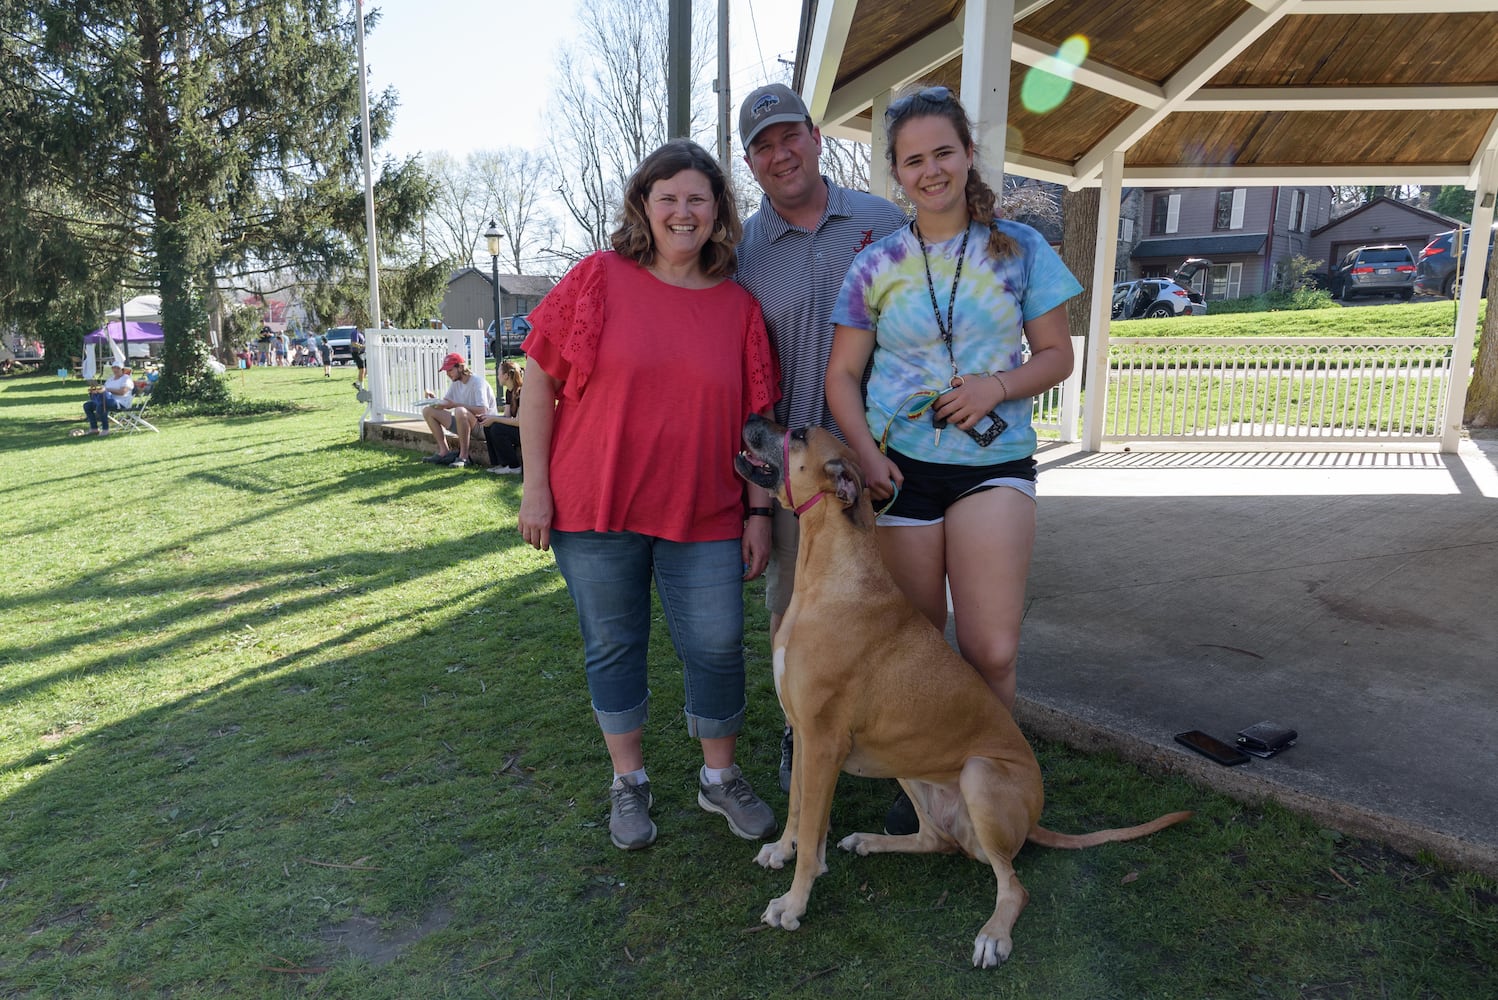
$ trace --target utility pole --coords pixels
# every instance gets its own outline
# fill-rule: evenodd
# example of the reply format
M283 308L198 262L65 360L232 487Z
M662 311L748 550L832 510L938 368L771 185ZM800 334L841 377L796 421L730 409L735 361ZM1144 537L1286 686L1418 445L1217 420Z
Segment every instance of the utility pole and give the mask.
M670 0L668 18L668 138L689 138L691 111L690 78L691 0Z
M718 0L718 78L715 84L718 100L718 159L725 172L730 172L731 136L730 52L729 11L729 0Z

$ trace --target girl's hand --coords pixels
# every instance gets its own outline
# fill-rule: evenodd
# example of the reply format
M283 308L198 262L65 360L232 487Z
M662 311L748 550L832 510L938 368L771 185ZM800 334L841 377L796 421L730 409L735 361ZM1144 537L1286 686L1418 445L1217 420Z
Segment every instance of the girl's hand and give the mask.
M945 421L963 430L971 428L986 414L995 409L1006 397L1004 386L1000 380L985 373L978 373L960 377L963 384L949 389L942 393L933 407L934 412Z
M860 467L864 470L866 486L874 500L881 503L888 500L894 495L896 488L903 486L903 474L897 465L875 447L867 451L859 451L858 455Z

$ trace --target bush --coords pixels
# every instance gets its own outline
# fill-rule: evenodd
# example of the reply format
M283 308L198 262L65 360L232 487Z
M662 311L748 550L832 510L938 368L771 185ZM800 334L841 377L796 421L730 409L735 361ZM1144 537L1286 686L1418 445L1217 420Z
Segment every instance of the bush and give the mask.
M232 396L226 399L168 403L154 409L158 415L174 417L241 417L296 413L308 409L292 401L265 399L248 399Z
M1291 292L1273 291L1235 299L1210 301L1208 314L1215 315L1256 312L1264 312L1337 308L1329 292L1303 287Z

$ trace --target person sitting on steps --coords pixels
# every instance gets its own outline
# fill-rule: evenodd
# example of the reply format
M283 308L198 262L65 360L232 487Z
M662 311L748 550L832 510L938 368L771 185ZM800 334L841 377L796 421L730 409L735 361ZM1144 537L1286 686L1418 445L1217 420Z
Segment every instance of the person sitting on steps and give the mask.
M480 417L492 464L487 471L497 475L512 475L521 473L519 414L520 399L523 383L523 375L519 366L511 360L503 360L499 367L501 384L504 392L504 403L500 413Z
M472 432L483 416L497 414L497 405L493 391L485 378L469 369L462 355L455 352L446 355L440 369L449 376L450 383L444 396L424 405L423 416L437 447L437 452L424 458L426 462L460 468L467 466ZM456 438L458 447L456 451L447 450L446 435L450 430ZM428 397L435 395L428 390Z

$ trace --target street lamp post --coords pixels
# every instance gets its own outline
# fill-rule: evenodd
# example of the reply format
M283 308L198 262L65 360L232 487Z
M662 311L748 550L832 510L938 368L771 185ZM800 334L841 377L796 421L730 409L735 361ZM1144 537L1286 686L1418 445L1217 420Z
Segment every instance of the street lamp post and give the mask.
M491 219L488 227L484 234L487 242L487 247L491 257L494 313L493 334L491 349L497 367L502 354L501 290L499 281L498 260L500 244L504 234L499 229L495 219Z

